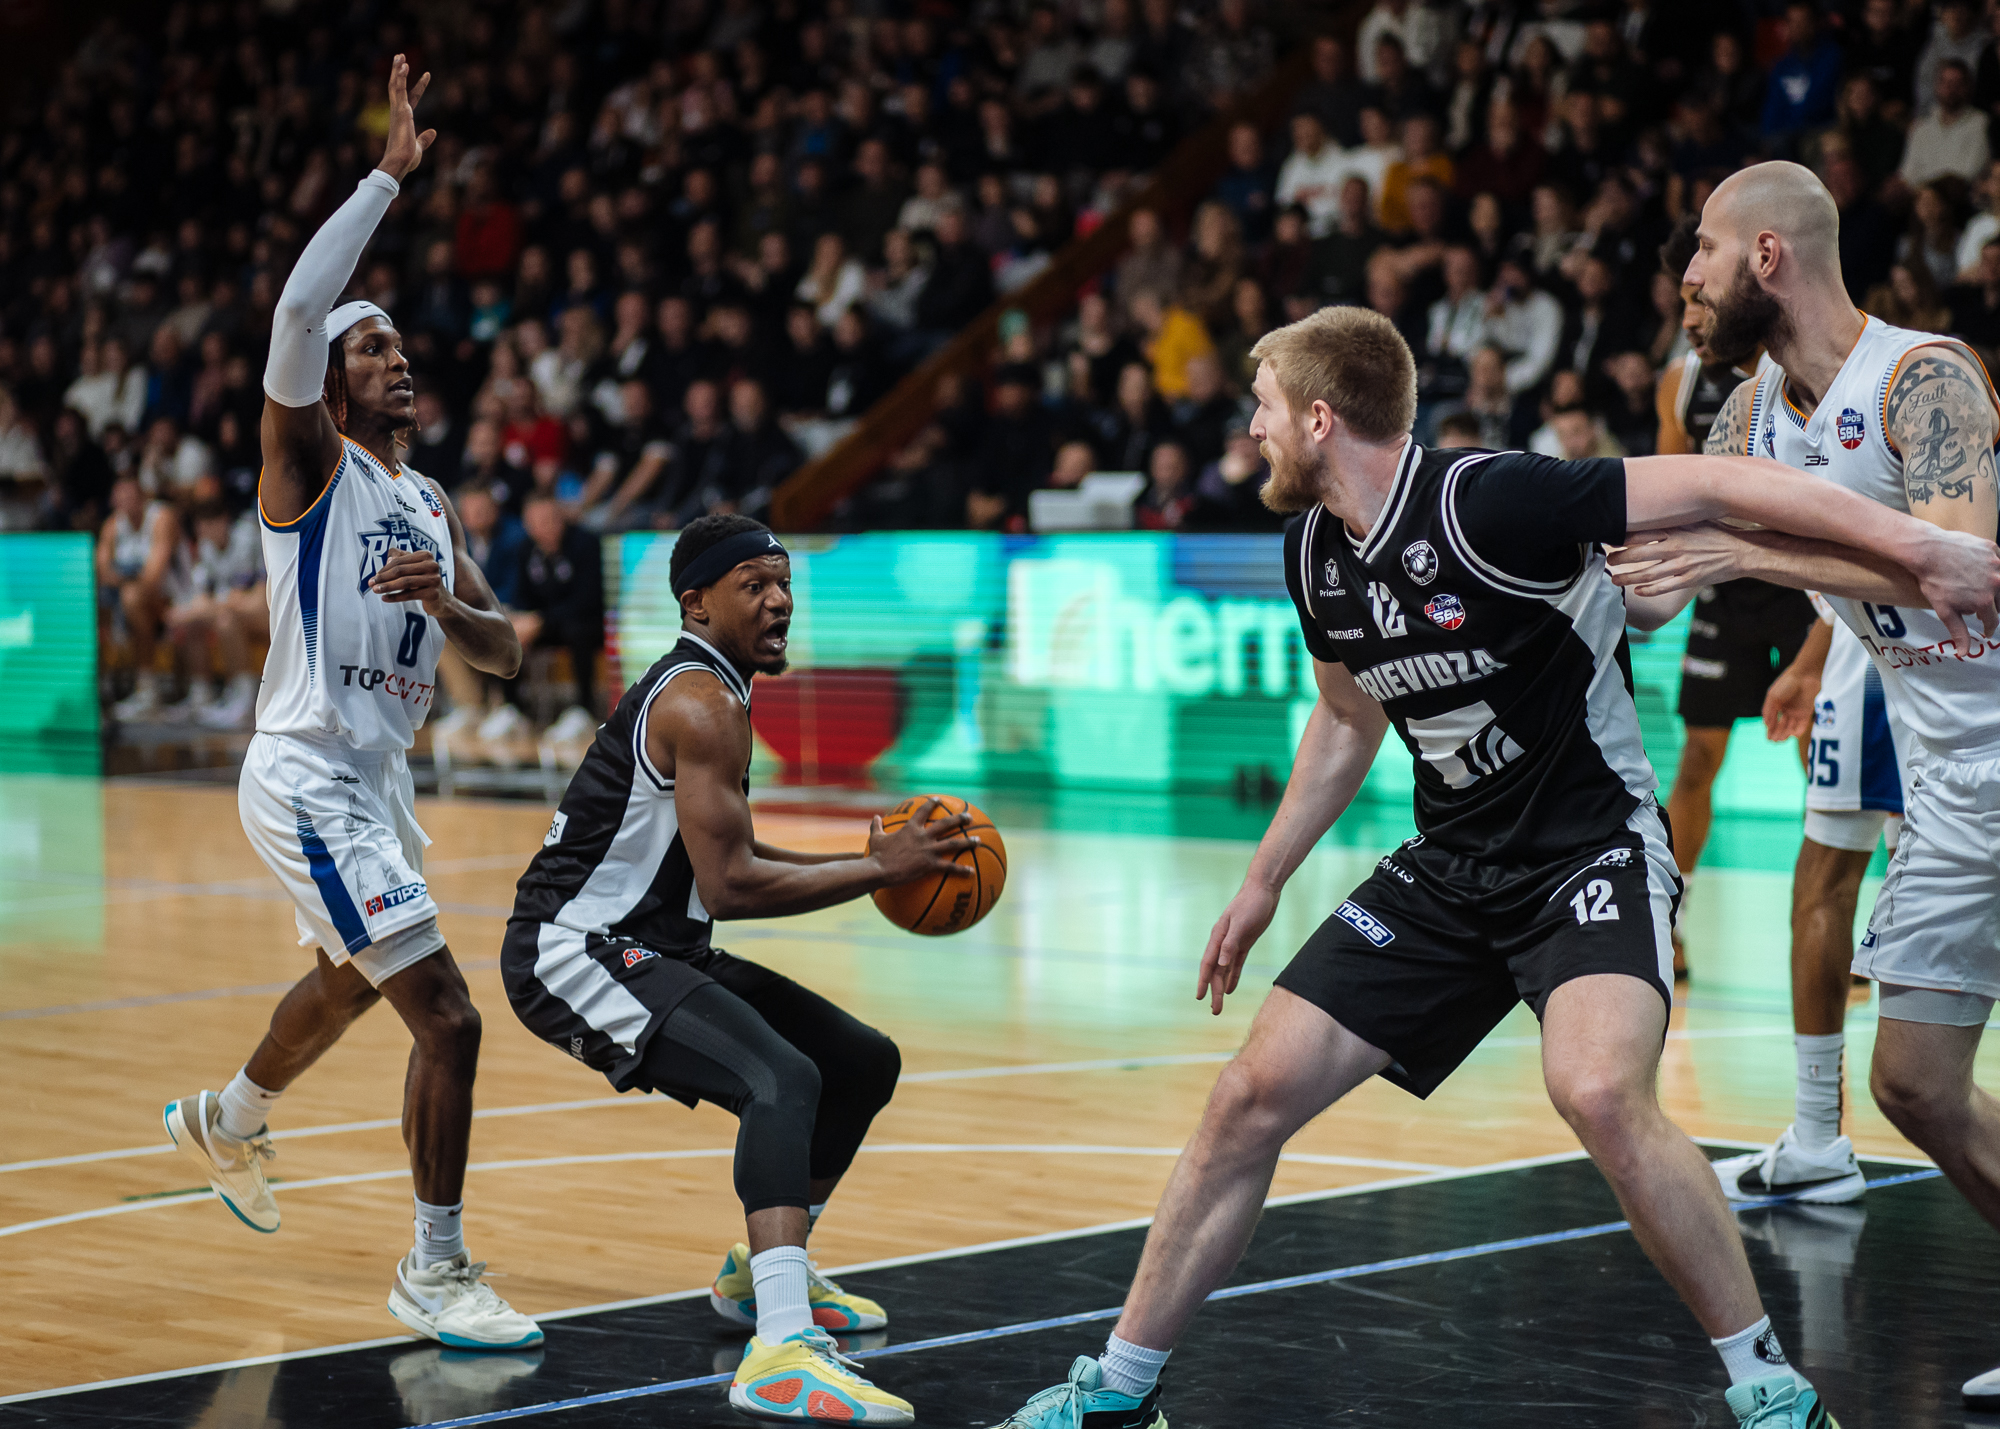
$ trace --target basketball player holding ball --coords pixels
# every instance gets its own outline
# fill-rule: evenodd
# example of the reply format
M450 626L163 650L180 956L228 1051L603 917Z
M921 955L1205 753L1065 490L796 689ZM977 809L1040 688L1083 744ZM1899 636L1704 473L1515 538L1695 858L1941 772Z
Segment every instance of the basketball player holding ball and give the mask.
M514 1010L531 1032L603 1073L617 1090L659 1091L691 1106L704 1099L740 1117L733 1180L746 1212L747 1242L732 1248L710 1297L722 1317L755 1328L728 1394L731 1406L756 1418L876 1425L913 1423L910 1404L871 1385L838 1351L831 1335L885 1327L883 1308L819 1276L806 1259L808 1234L899 1079L900 1055L890 1039L796 982L712 946L713 919L802 914L920 879L976 882L969 814L925 808L888 833L877 818L864 853L819 855L779 849L757 840L748 799L751 678L784 671L793 601L789 557L776 535L749 517L719 514L694 520L676 540L668 573L683 612L682 639L628 690L586 754L519 889L502 952L502 974Z

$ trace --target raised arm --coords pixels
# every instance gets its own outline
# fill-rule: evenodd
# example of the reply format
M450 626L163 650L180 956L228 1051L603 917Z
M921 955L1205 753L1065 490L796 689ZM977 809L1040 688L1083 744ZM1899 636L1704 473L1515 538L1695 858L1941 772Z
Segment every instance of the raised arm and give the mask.
M406 58L396 55L389 80L390 126L383 159L307 244L287 280L275 310L264 388L267 396L261 428L264 469L258 488L265 518L279 525L297 520L323 492L340 454L340 436L322 399L329 352L326 318L348 283L366 245L405 177L417 166L436 131L415 132L413 106L428 84L428 73L410 91Z
M437 620L447 639L475 669L509 679L519 671L523 651L513 624L504 613L476 561L470 555L461 523L449 498L435 483L430 483L445 513L453 552L454 582L447 587L440 563L429 552L391 549L369 587L387 603L420 602L427 613Z
M680 831L692 862L701 903L714 918L725 919L784 916L836 905L872 891L941 871L969 878L973 870L953 863L951 858L977 842L962 833L967 815L946 816L926 823L914 817L894 834L884 834L879 817L871 827L867 855L808 864L766 856L755 839L752 813L740 781L750 755L750 734L740 706L719 681L692 674L677 679L652 705L645 733L647 757L663 777L673 779Z
M1389 721L1380 704L1360 689L1345 666L1313 659L1319 697L1303 731L1282 800L1251 861L1242 886L1213 927L1201 963L1196 998L1209 998L1212 1012L1219 1016L1225 996L1235 990L1249 953L1274 915L1284 884L1351 801L1369 772Z

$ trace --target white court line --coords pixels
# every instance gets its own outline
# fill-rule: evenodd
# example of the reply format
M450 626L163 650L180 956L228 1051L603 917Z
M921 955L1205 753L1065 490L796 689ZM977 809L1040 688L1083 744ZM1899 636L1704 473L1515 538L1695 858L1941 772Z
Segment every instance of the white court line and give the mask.
M402 1344L426 1344L413 1335L389 1337L271 1354L2 1396L2 1405ZM829 1268L825 1273L833 1277L1078 1239L1150 1226L1152 1217L1142 1217L1077 1228L974 1244ZM1507 1172L1583 1159L1582 1150L1564 1152L1269 1198L1266 1207L1296 1205ZM708 1294L707 1287L538 1313L533 1318L541 1322L680 1301Z
M935 1070L901 1075L898 1086L1003 1077L1225 1063L1235 1052L1208 1052ZM622 1106L657 1106L660 1102L641 1096L625 1095L477 1110L475 1120ZM177 1148L164 1143L0 1164L0 1174L164 1154ZM400 1128L401 1118L383 1118L286 1130L278 1140L285 1141L345 1133ZM1677 1030L1668 1032L1668 1040L1682 1040L1789 1035L1790 1028L1773 1026L1754 1028ZM1539 1046L1539 1037L1487 1038L1480 1049Z
M1182 1147L1139 1147L1093 1144L955 1143L884 1143L860 1148L869 1154L981 1154L1179 1157ZM618 1152L474 1162L465 1167L469 1173L635 1162L734 1158L735 1147ZM63 1225L208 1200L214 1193L207 1189L130 1201L0 1227L0 1238ZM1303 1153L1283 1153L1279 1160L1312 1165L1407 1171L1434 1174L1460 1169L1428 1163ZM271 1183L273 1193L404 1179L412 1174L407 1167Z

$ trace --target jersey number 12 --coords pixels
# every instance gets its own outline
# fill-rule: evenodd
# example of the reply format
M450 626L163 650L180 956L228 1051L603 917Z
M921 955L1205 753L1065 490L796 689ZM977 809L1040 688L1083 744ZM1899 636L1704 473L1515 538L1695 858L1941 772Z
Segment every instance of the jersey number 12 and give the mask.
M1592 921L1618 921L1620 916L1616 903L1611 902L1613 891L1611 883L1604 879L1593 879L1569 901L1580 926Z

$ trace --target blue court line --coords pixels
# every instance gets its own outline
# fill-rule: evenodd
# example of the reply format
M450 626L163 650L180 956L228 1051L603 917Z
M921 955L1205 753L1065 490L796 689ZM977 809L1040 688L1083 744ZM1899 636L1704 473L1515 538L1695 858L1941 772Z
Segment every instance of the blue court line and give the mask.
M1205 1297L1211 1302L1463 1260L1512 1251L1572 1242L1627 1231L1630 1223L1622 1220L1555 1232L1507 1239L1222 1288ZM712 1374L429 1423L416 1429L460 1429L731 1382L734 1374ZM1018 1323L858 1352L849 1358L872 1359L979 1342L1118 1318L1122 1306ZM1880 1189L1939 1177L1943 1173L1929 1168L1868 1181L1869 1189ZM1778 1198L1743 1204L1752 1208L1785 1203Z

